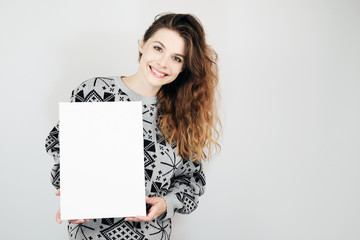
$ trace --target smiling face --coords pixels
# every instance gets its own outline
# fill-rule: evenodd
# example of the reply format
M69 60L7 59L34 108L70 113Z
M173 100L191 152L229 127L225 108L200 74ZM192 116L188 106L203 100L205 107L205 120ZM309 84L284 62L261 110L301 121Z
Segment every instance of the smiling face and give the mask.
M157 92L161 87L163 85L170 83L175 80L181 71L184 64L185 52L185 40L176 32L166 28L162 28L157 31L145 42L141 44L139 50L142 55L140 59L139 73L140 73L145 85L152 88Z

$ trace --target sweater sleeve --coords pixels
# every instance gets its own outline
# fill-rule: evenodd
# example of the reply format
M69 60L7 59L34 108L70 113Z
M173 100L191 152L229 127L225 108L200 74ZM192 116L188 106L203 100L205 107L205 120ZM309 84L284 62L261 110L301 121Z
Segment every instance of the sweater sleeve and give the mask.
M183 160L182 166L181 166L176 170L174 178L169 189L166 194L162 196L165 200L167 205L167 209L166 213L161 217L164 219L171 218L177 212L183 214L188 214L192 212L197 208L199 201L199 197L204 193L206 184L204 172L203 171L201 162L198 161L194 162L187 160Z
M56 189L60 189L60 154L59 133L59 121L52 129L46 139L45 143L45 147L48 154L52 156L54 160L54 164L52 168L51 173L50 179L52 184ZM75 90L73 90L71 95L70 102L74 102L75 100Z

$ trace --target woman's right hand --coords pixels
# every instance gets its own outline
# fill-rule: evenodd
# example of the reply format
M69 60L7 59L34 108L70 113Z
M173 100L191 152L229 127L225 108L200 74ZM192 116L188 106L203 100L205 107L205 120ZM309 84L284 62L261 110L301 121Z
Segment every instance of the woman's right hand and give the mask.
M75 224L80 224L83 223L92 221L89 219L73 219L75 220L70 220L70 223ZM59 208L56 214L56 220L60 225L62 222L60 214L60 210ZM55 194L56 196L60 196L60 188L58 189L57 190Z

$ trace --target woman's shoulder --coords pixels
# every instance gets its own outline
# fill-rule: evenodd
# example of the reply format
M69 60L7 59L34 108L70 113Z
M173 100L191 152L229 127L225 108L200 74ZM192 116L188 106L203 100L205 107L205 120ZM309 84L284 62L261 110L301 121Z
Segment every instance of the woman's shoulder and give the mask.
M76 102L99 101L113 101L113 94L115 86L116 86L115 81L116 77L94 77L84 81L80 84L78 86L72 93L72 97ZM110 98L112 99L107 99Z
M88 88L86 89L93 88L91 89L98 88L104 88L104 86L107 87L114 87L115 85L115 78L117 77L94 77L84 81L79 85L77 89L83 89Z

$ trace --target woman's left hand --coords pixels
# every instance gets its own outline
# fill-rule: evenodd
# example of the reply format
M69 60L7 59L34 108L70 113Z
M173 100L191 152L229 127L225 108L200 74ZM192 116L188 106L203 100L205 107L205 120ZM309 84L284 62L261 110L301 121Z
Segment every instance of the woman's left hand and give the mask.
M125 217L125 221L144 222L144 221L148 222L153 220L159 216L167 210L167 207L166 202L163 198L159 197L146 197L146 203L152 205L147 214L147 216Z

